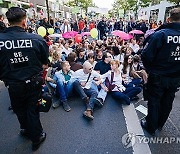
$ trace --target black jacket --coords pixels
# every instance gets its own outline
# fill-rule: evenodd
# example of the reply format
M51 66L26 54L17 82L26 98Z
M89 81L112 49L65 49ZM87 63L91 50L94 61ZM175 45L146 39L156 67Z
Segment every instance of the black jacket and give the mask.
M16 81L24 81L29 79L34 75L40 74L38 73L42 71L42 64L47 64L48 62L48 55L49 51L48 47L46 43L41 36L35 34L27 33L23 28L14 26L16 27L12 27L5 29L4 33L0 33L0 80L7 81L5 82L11 81L9 82Z
M160 28L153 34L149 36L147 41L145 40L146 43L142 53L142 57L143 63L148 72L149 72L160 75L176 77L180 77L180 23L172 23L164 25Z

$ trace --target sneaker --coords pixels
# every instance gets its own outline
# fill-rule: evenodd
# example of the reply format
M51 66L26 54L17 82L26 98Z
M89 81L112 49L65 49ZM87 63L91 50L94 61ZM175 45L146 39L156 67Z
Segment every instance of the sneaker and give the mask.
M151 131L148 127L147 123L145 119L142 119L141 121L141 125L144 130L146 130L146 133L147 131L150 135L155 136L155 131Z
M52 104L52 107L55 109L59 107L60 105L59 100L55 102Z
M92 116L92 112L90 110L86 110L83 114L83 116L89 120L93 120L95 118Z
M41 135L37 141L32 143L32 150L35 151L39 148L41 144L46 138L46 133L42 132Z
M95 98L94 101L94 103L98 105L100 107L104 106L103 105L103 99L101 98Z
M67 112L69 112L71 109L68 103L66 102L68 101L63 101L65 102L62 102L64 110Z

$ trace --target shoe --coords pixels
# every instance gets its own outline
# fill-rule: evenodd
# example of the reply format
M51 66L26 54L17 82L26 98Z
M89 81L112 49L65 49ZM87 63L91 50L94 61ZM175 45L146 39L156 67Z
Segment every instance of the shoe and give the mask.
M21 129L19 134L24 137L29 138L28 134L26 129Z
M143 119L142 121L141 119L141 124L142 128L146 130L151 136L155 136L155 131L150 131L148 127L147 123L145 119Z
M38 140L37 142L33 142L32 145L32 150L35 151L39 148L41 144L46 138L46 133L42 132L44 133L41 133L41 135Z
M132 101L136 101L140 99L138 98L140 97L137 96L133 97L130 99Z
M85 104L89 104L89 97L85 97L84 99L83 97L83 101Z
M83 114L83 116L89 120L93 120L94 118L92 115L91 111L90 110L86 110Z
M62 102L64 110L67 112L69 112L71 109L68 103L66 102L68 101L63 101L65 102Z
M103 99L101 98L95 98L94 101L94 103L98 105L100 107L104 106L103 105Z
M52 107L55 109L59 107L60 105L59 100L55 102L52 104Z

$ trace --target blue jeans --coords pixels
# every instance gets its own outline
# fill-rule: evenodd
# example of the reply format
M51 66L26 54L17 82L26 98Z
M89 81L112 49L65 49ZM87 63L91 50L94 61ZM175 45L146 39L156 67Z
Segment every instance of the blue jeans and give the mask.
M123 86L128 87L133 87L134 84L136 87L140 87L141 85L141 79L134 79L128 84Z
M73 84L74 88L80 96L82 100L83 99L87 97L90 97L89 104L87 104L87 109L89 110L93 110L94 106L95 105L94 100L97 96L98 94L96 90L92 88L88 89L82 88L79 81L75 81Z
M73 88L73 82L72 81L68 81L68 83L64 84L66 83L64 83L60 80L58 80L57 83L57 93L58 93L60 97L60 101L63 102L63 101L67 101L67 97L69 97L72 92Z
M141 88L139 87L127 87L125 91L124 92L114 91L111 92L112 97L119 100L124 100L126 103L127 104L129 105L132 98L134 97L141 92Z

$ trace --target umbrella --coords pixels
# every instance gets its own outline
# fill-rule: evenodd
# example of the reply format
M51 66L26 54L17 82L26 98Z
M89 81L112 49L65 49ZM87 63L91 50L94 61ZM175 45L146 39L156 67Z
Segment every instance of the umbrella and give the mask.
M123 35L125 36L121 38L124 40L129 40L133 38L133 36L129 34L125 34L127 35Z
M79 33L75 31L71 31L69 32L71 36L75 37L75 36Z
M122 39L124 40L128 40L132 38L133 38L133 36L128 34L124 32L119 30L116 30L112 32L113 35L118 36Z
M62 36L63 38L68 39L74 37L70 35L69 32L65 32L67 33L63 33Z
M67 38L66 39L74 37L79 33L75 31L70 31L62 34L63 38Z
M133 30L128 33L130 34L143 34L145 33L140 30Z
M82 32L81 35L84 36L90 36L90 32Z
M57 33L55 33L50 35L49 36L49 37L54 38L58 37L58 38L62 37L62 35Z
M126 33L122 31L118 30L116 30L111 33L116 36L123 37L125 34L126 36Z

